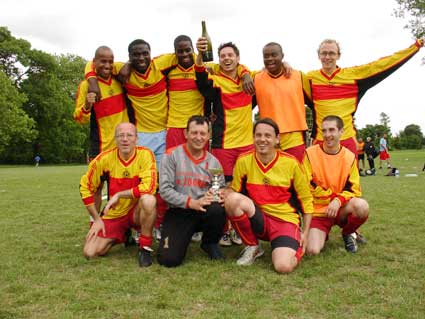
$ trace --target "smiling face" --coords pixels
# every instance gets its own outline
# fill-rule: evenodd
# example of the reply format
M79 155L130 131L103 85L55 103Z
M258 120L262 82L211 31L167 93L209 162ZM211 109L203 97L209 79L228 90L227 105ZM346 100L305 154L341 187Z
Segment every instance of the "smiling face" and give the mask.
M189 123L188 128L184 130L184 135L187 141L187 146L192 155L198 153L203 152L206 144L209 140L210 136L209 131L209 127L207 122L203 122L202 124L198 124L195 120Z
M95 69L98 76L104 79L109 79L110 75L111 77L113 63L114 61L113 51L107 48L101 48L97 50L94 60L93 59Z
M121 123L116 127L115 134L115 138L116 144L119 150L120 156L126 160L130 158L133 154L137 144L137 129L133 124L129 123Z
M276 147L279 143L279 137L276 133L274 128L270 125L265 123L260 123L255 127L254 136L254 143L255 149L258 154L262 156L270 156L274 155L276 151Z
M192 45L190 41L183 40L183 41L178 42L176 47L175 49L175 53L177 57L179 65L186 69L190 67L194 64L193 53L193 49Z
M141 73L145 73L148 68L151 61L151 53L149 48L148 45L144 44L137 44L132 47L129 53L129 57L132 68L134 68L137 72Z
M338 126L337 121L333 120L325 120L322 124L323 142L323 146L325 151L329 153L335 153L339 151L340 145L340 140L343 133L343 128L338 128Z
M264 65L268 72L273 75L278 75L283 69L283 57L284 57L283 53L281 49L278 45L272 44L268 45L263 48L263 59Z
M233 73L235 72L237 67L239 63L240 58L232 47L224 47L220 50L219 55L219 61L220 67L223 73L229 76L233 77Z
M322 65L322 69L326 72L324 73L330 74L334 72L337 67L337 61L339 60L340 56L340 52L338 46L335 42L325 42L321 44L321 45L318 52L318 55Z

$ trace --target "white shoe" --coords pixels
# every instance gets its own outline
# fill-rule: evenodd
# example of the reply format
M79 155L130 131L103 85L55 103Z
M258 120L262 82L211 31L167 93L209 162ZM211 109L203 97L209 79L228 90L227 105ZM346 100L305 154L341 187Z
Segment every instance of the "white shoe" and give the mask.
M230 234L227 232L225 233L224 233L219 242L219 245L222 246L231 246L232 244L232 242L230 238Z
M195 232L192 236L191 241L194 242L200 242L202 239L202 232Z
M156 241L160 241L161 237L161 230L158 228L154 228L153 231L153 237Z
M138 231L132 230L132 236L136 244L139 244L140 235L141 235L140 231Z
M230 232L230 238L233 243L237 245L241 245L242 243L242 241L240 237L237 232L233 229L231 229Z
M243 249L241 253L241 257L235 262L239 265L246 266L252 265L256 259L260 257L264 254L264 250L262 248L260 244L259 245L253 246L247 246Z

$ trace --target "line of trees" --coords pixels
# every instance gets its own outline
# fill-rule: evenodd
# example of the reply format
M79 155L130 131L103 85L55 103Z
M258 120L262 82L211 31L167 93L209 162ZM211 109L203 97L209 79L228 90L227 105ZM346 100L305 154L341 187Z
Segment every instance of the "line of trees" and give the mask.
M0 92L0 163L31 163L37 153L46 163L67 163L84 161L88 143L88 129L75 123L72 118L76 89L82 78L82 71L86 62L82 57L71 55L51 55L42 51L33 49L28 41L15 38L6 27L0 27Z
M385 132L388 136L390 149L421 149L425 147L425 138L423 134L419 125L413 124L408 125L401 131L394 136L392 136L389 124L390 124L390 119L388 115L384 113L380 113L380 124L371 125L369 124L364 128L357 130L357 135L365 140L367 137L371 137L374 141L377 147L379 143L379 136Z

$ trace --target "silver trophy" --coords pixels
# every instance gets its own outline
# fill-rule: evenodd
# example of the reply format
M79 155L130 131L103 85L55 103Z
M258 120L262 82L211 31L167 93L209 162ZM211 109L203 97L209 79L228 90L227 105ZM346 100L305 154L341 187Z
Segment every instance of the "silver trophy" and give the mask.
M212 175L211 184L211 188L213 193L213 197L212 201L214 202L218 202L220 201L220 197L219 192L220 188L221 188L219 179L223 172L224 171L220 168L213 168L209 169L209 171Z

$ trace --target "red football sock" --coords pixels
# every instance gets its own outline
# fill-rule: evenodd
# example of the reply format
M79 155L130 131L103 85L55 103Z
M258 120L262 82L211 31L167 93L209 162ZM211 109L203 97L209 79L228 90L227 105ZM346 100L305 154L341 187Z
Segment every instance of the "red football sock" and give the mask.
M145 247L149 247L149 249L152 245L152 236L146 236L141 234L139 240L139 247L141 248Z
M158 229L162 223L164 219L167 208L167 204L162 198L159 193L156 193L157 207L157 216L155 220L154 227Z
M248 246L253 246L258 245L258 241L252 230L250 221L246 213L245 213L240 216L236 217L229 217L233 227L237 232L241 238L244 244Z
M342 234L345 235L347 235L353 233L364 223L365 223L368 218L369 217L367 217L363 219L359 218L356 216L352 214L349 214L347 218L347 222L344 226L342 230Z

